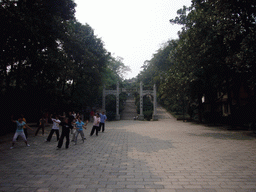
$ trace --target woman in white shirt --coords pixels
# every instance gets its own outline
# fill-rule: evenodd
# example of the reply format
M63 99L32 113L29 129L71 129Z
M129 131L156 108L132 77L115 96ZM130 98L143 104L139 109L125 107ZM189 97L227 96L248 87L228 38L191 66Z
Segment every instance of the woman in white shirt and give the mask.
M57 142L59 139L59 125L61 122L59 119L58 115L56 115L54 120L54 118L52 118L52 120L53 124L52 129L47 139L45 140L48 142L50 142L51 139L54 132L55 132L57 137Z
M91 137L94 133L95 130L96 132L96 136L98 136L99 126L100 122L100 118L99 113L95 113L97 114L94 116L93 126L90 134Z

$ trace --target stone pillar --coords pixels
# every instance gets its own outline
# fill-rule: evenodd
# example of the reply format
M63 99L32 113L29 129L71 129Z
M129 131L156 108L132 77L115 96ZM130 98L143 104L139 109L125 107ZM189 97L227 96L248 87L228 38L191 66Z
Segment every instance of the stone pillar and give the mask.
M143 109L143 86L141 81L140 84L140 109L139 120L144 120Z
M116 97L116 120L120 120L119 107L119 81L117 84Z
M156 94L157 96L156 91L156 86L154 83L153 92L153 100L154 98L153 107L153 113L152 118L154 121L158 120L157 113L157 99Z

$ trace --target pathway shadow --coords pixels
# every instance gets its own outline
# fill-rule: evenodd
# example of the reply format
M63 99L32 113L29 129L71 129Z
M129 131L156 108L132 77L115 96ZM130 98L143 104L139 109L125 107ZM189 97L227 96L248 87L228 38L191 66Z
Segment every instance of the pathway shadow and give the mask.
M82 191L103 191L109 189L116 191L124 189L135 191L142 187L145 192L164 188L164 184L160 183L168 176L159 174L153 166L149 162L158 155L158 151L174 148L172 144L171 140L162 140L156 137L152 137L130 131L126 125L134 126L132 122L126 122L123 124L119 122L115 126L114 122L109 128L107 125L105 133L99 133L98 137L94 136L88 137L90 130L90 125L85 132L87 139L84 144L75 145L71 144L69 149L56 150L56 146L55 137L50 143L45 143L43 137L30 137L31 148L19 147L13 150L5 150L5 157L0 159L1 181L0 190L4 188L8 191L22 190L31 191L45 190L52 191L74 191L74 189ZM147 124L149 122L143 122L135 121L136 127Z
M256 138L249 135L239 133L235 132L237 133L207 133L199 134L189 133L189 135L193 136L210 137L217 139L228 140L255 140Z

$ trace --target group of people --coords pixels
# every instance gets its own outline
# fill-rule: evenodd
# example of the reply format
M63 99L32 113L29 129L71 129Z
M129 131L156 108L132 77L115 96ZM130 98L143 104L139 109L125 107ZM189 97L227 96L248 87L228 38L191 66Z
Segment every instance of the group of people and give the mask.
M77 115L74 111L73 113L69 112L68 116L51 115L51 119L53 123L52 128L46 140L44 141L49 142L50 142L52 137L54 133L56 134L58 143L57 148L57 149L61 149L65 137L66 141L65 145L66 149L69 148L70 140L69 135L70 137L70 130L73 136L72 139L76 145L77 143L79 133L84 143L85 138L83 130L84 128L85 130L88 123L88 119L85 124L81 119L81 117L77 112ZM28 126L24 117L21 116L17 121L16 121L12 119L12 121L16 123L17 125L16 131L13 138L12 143L11 149L13 149L15 143L19 135L20 136L22 137L27 146L30 146L27 141L27 128L34 130ZM96 113L93 117L93 126L89 136L92 136L96 131L96 136L98 136L98 132L102 131L103 133L105 130L105 123L107 119L107 117L104 112L100 113ZM35 136L37 135L40 129L42 129L42 135L44 135L45 120L43 116L39 121L39 125L37 130L35 134ZM63 128L60 136L59 129L59 125Z
M105 122L107 119L107 118L104 112L100 113L96 113L93 117L93 125L90 135L91 137L94 133L95 132L96 132L96 136L98 136L98 132L102 131L103 133L105 130Z

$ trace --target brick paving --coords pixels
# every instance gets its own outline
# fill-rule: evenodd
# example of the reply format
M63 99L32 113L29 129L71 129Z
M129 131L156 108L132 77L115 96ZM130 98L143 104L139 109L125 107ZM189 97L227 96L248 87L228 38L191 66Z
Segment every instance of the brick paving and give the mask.
M12 134L0 138L0 191L59 192L205 192L251 192L256 191L256 138L251 132L243 131L229 131L220 127L209 127L181 121L177 121L169 115L165 115L162 108L158 113L163 118L158 121L139 121L129 120L106 122L106 132L100 133L98 137L94 136L90 137L91 123L85 133L87 139L84 144L80 138L77 145L71 144L69 149L56 150L57 143L55 135L49 143L44 142L51 127L47 128L45 136L34 137L31 130L28 140L31 146L27 148L20 138L14 149L10 150Z

